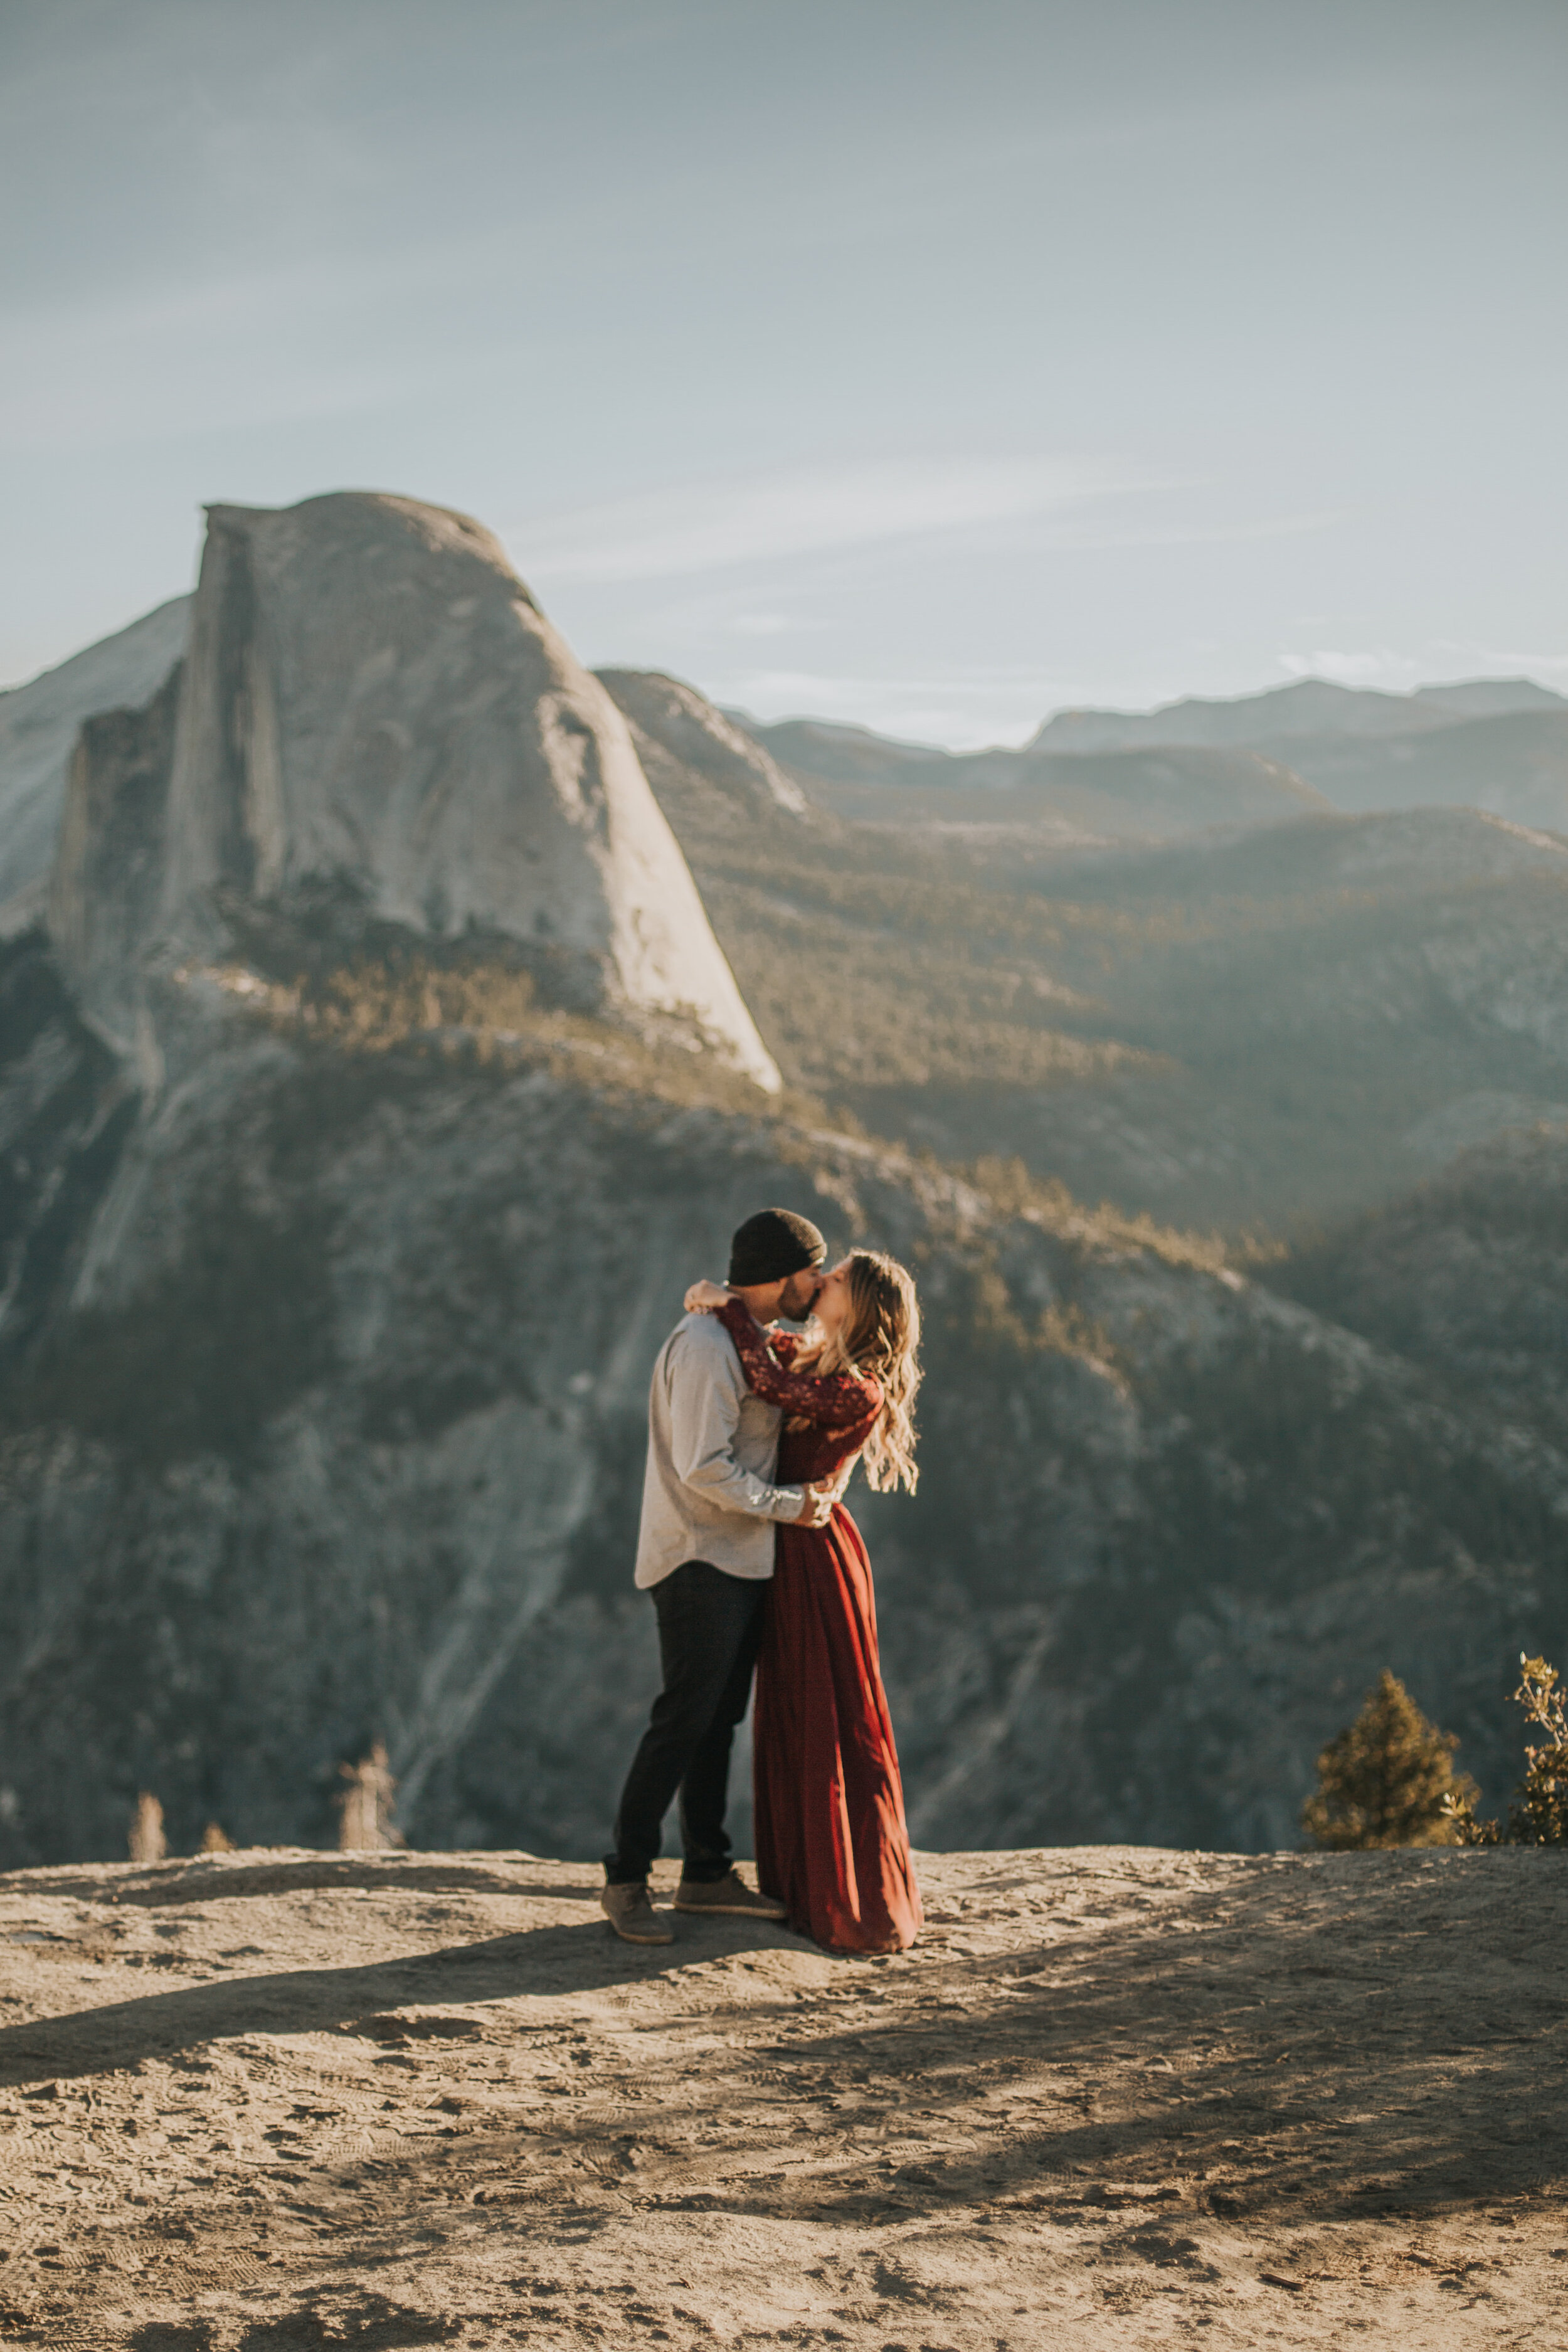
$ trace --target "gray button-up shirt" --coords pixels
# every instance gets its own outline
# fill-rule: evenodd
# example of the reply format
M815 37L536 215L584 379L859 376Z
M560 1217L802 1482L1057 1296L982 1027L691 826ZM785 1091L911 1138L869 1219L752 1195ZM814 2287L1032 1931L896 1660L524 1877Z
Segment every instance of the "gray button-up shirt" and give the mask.
M687 1315L676 1328L657 1360L650 1388L648 1447L635 1581L638 1588L651 1588L686 1560L700 1559L741 1579L765 1580L773 1573L773 1521L795 1519L802 1505L804 1488L773 1485L782 1415L748 1391L739 1356L725 1328L712 1315Z

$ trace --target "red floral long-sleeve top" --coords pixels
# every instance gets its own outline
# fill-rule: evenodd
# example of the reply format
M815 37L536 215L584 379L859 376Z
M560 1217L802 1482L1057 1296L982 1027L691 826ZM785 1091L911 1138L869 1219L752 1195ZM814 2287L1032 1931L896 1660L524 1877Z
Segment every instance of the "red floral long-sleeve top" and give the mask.
M782 1485L826 1479L861 1449L875 1424L882 1406L882 1391L874 1377L844 1370L820 1375L790 1371L787 1363L800 1343L792 1334L765 1334L742 1303L734 1298L716 1312L736 1346L750 1389L760 1398L781 1408L789 1418L781 1440L777 1478Z

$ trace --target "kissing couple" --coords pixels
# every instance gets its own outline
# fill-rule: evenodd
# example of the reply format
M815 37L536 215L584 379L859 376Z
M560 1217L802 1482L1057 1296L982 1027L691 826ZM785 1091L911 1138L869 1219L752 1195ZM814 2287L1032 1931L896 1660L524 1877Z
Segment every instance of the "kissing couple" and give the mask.
M601 1901L613 1928L628 1942L666 1945L675 1937L651 1904L647 1880L676 1793L684 1859L676 1910L787 1921L833 1952L883 1952L909 1948L921 1925L894 1740L879 1672L873 1590L866 1548L840 1497L858 1459L873 1488L916 1487L911 1409L919 1382L919 1304L908 1270L884 1254L858 1249L825 1271L826 1243L814 1223L787 1210L764 1209L733 1234L727 1286L699 1280L656 1363L650 1389L648 1449L635 1582L650 1592L658 1621L663 1685L623 1789ZM731 1737L746 1710L753 1675L755 1892L733 1867L725 1822ZM799 1335L777 1329L778 1318L810 1321Z

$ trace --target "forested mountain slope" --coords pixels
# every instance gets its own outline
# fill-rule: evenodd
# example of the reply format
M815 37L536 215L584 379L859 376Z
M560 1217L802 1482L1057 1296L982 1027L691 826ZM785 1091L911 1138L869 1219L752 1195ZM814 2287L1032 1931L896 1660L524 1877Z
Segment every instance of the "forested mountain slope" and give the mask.
M810 1208L831 1241L891 1246L916 1266L930 1320L919 1496L862 1499L916 1835L933 1845L1124 1839L1251 1847L1290 1842L1315 1753L1385 1664L1451 1728L1495 1804L1517 1765L1507 1694L1519 1648L1563 1649L1568 1467L1542 1366L1554 1324L1529 1268L1551 1242L1552 1146L1506 1144L1400 1204L1415 1178L1558 1102L1564 1050L1563 845L1461 812L1300 822L1137 851L1068 856L847 822L687 687L624 672L588 681L481 533L426 510L333 504L285 528L228 509L185 660L139 709L91 713L76 746L47 909L26 908L0 954L0 1851L14 1863L118 1851L136 1790L160 1793L178 1846L215 1819L236 1839L331 1841L341 1764L384 1738L414 1841L595 1853L654 1675L649 1611L629 1587L648 1368L691 1274L719 1269L730 1226L768 1199ZM1285 1256L1173 1231L1296 1218L1333 1224ZM306 563L298 536L408 531L379 565ZM690 893L677 937L652 923L661 872ZM681 959L713 984L700 1018L679 1000ZM344 648L354 693L331 693L326 638Z
M1416 1191L1304 1241L1265 1272L1271 1286L1415 1365L1459 1405L1477 1398L1552 1445L1568 1444L1568 1124L1521 1127L1458 1156Z
M1466 1739L1465 1759L1498 1793L1511 1769L1507 1675L1519 1648L1560 1641L1568 1467L1550 1443L1182 1243L1021 1186L968 1187L894 1150L713 1097L702 1068L562 1016L483 1018L483 973L467 975L465 1017L396 1034L395 991L367 1008L364 966L342 1025L303 1019L293 993L259 971L211 1030L198 1073L155 1117L116 1115L118 1084L26 946L9 950L9 1067L34 1073L31 1117L12 1133L43 1197L47 1249L23 1269L34 1311L9 1360L0 1467L3 1851L14 1862L116 1851L138 1786L159 1790L178 1846L216 1818L236 1839L331 1841L339 1761L388 1740L413 1840L595 1853L654 1674L649 1612L629 1587L648 1366L690 1274L717 1265L731 1224L767 1199L809 1207L838 1247L863 1238L904 1254L918 1270L930 1323L920 1496L863 1499L913 1819L923 1843L1126 1838L1223 1846L1289 1843L1317 1748L1385 1662Z
M1081 1196L1204 1227L1279 1229L1391 1198L1459 1149L1505 1127L1568 1112L1568 845L1460 809L1310 819L1163 845L1072 855L902 827L789 820L763 796L743 805L723 789L686 704L679 738L659 739L654 702L637 703L615 673L645 766L680 838L740 983L785 1073L879 1133L897 1135L955 1161L1015 1154Z

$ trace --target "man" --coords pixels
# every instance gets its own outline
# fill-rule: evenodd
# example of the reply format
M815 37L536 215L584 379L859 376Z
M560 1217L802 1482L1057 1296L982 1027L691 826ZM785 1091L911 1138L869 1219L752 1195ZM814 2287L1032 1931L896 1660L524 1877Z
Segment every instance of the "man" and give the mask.
M734 1343L712 1316L688 1314L678 1325L658 1358L650 1388L649 1442L636 1572L636 1585L650 1591L658 1616L663 1685L625 1785L605 1868L602 1905L616 1932L632 1943L669 1944L673 1934L652 1908L647 1881L668 1805L679 1790L683 1860L677 1910L773 1919L784 1917L784 1906L749 1888L733 1867L724 1821L732 1732L745 1713L761 1634L766 1586L773 1572L773 1523L782 1520L821 1526L831 1514L829 1492L773 1484L782 1414L749 1392ZM733 1235L728 1281L760 1324L805 1318L815 1303L826 1244L814 1223L787 1211L770 1208L748 1219Z

